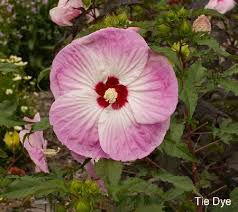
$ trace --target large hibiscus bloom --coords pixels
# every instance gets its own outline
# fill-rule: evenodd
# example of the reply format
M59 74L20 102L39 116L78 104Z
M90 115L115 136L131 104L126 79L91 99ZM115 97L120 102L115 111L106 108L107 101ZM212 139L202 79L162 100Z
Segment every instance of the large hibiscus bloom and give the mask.
M128 161L142 158L148 155L162 142L169 127L170 117L176 107L178 99L178 86L175 74L170 64L166 58L152 52L143 38L133 30L129 29L106 28L74 41L59 52L53 62L50 78L52 91L56 100L53 104L50 110L50 121L59 140L71 150L77 154L93 158L111 158L115 160Z

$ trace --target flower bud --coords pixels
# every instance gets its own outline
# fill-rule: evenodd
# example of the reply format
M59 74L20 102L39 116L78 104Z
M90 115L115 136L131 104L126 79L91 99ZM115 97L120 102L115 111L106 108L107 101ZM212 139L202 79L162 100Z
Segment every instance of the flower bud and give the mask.
M202 15L198 17L193 23L193 31L196 32L206 32L210 33L211 31L211 24L209 18L204 15Z
M177 20L178 18L175 12L171 11L170 10L167 14L167 19L168 21L173 20Z
M29 109L28 108L27 106L21 106L20 109L23 113L27 113L25 112Z
M88 188L88 192L92 194L100 193L100 189L98 185L95 181L90 180L86 180L85 183L85 184Z
M81 189L82 191L83 184L84 183L78 180L72 180L71 184L70 185L70 191L73 193L78 193Z
M158 29L160 33L165 34L169 33L171 30L172 29L168 26L164 24L162 24L158 26Z
M176 42L176 44L175 42L171 48L173 51L177 52L181 52L182 56L185 58L187 58L188 57L190 53L189 46L185 43L180 44L180 42Z
M15 131L11 132L6 132L6 133L4 137L4 141L6 145L10 150L14 151L18 148L20 144L20 141L19 134Z
M185 34L189 33L191 29L190 24L186 21L184 20L180 27L180 29L181 33Z
M5 93L6 95L10 95L13 94L13 90L11 89L6 89Z
M81 200L77 203L76 208L76 212L90 212L91 211L91 207L90 206L87 202Z
M128 18L126 13L121 13L123 14L115 15L110 15L106 16L104 20L104 24L108 27L113 26L123 25L127 25L128 21Z
M179 17L186 17L188 15L188 11L184 8L183 7L177 12L179 13L177 13Z

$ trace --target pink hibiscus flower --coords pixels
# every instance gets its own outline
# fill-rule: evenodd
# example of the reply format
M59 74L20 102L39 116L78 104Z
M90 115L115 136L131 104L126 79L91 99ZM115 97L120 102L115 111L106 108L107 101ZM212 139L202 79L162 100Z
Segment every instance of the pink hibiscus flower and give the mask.
M234 8L236 4L235 0L210 0L206 6L204 7L207 9L213 9L218 11L219 13L224 14Z
M81 7L83 7L83 3L82 0L59 0L58 5L58 6L50 10L50 14L51 20L55 23L60 26L72 26L72 22L70 22L81 14L80 6Z
M53 62L50 78L51 82L51 89L56 100L51 107L50 112L50 121L59 140L71 150L77 154L95 159L102 158L111 158L115 160L128 161L142 158L150 154L155 148L161 144L169 127L170 118L171 114L175 111L178 100L178 85L175 74L171 65L165 57L152 52L143 38L133 30L128 29L106 28L74 41L59 52Z
M20 139L23 144L24 147L27 151L30 157L35 164L36 166L36 172L43 172L47 173L49 172L46 160L44 153L44 149L45 151L47 147L47 142L44 138L43 135L43 131L38 131L33 133L28 136L24 136L29 133L30 133L31 129L31 124L27 124L24 130L20 131L19 136L20 134ZM26 117L24 119L25 121L35 123L40 121L40 116L38 112L34 117L35 118L31 119Z

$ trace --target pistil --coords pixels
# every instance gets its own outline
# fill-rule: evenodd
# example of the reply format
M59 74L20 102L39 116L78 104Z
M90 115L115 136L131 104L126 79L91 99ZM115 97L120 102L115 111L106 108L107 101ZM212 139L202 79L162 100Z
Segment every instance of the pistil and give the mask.
M103 96L106 101L111 104L115 103L118 96L118 93L117 93L115 88L108 88L105 92L104 96Z

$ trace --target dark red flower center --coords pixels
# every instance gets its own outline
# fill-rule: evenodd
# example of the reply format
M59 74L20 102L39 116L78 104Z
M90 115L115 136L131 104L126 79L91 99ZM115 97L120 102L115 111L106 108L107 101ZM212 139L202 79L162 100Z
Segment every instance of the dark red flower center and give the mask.
M102 107L105 108L111 105L112 108L116 110L119 109L125 105L127 101L128 91L127 87L119 83L119 80L115 77L111 76L107 79L106 83L100 82L95 86L95 90L99 96L97 99L98 104Z

